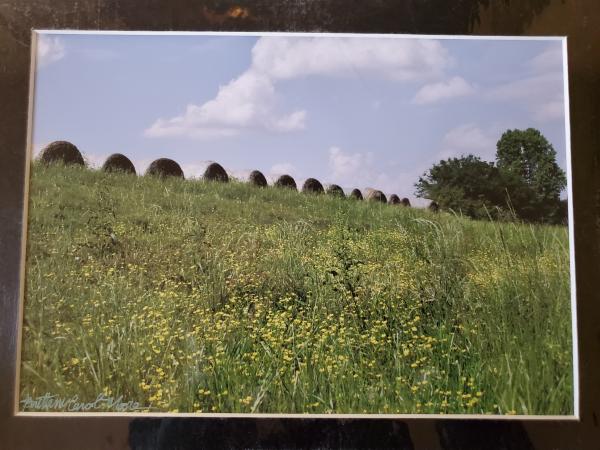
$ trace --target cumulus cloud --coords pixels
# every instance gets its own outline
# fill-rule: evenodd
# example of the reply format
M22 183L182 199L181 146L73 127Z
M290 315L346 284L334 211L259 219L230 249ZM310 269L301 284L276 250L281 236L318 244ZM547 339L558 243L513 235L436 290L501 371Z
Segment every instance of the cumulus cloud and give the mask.
M346 192L354 188L358 188L362 190L366 188L374 188L382 191L388 196L395 193L401 197L409 197L414 205L424 204L413 196L415 181L422 172L421 168L417 170L407 170L396 165L387 165L383 167L377 160L372 152L362 152L349 153L335 146L329 149L329 170L327 181L338 184L343 187Z
M543 103L539 104L533 111L534 117L538 122L548 122L553 120L562 119L564 116L564 103L561 98L556 100Z
M510 101L519 103L528 110L534 119L539 122L548 122L564 118L564 87L562 57L562 45L556 43L552 45L530 60L527 66L529 73L522 78L495 87L486 92L484 97L489 100L503 102Z
M515 101L520 103L529 110L535 120L543 122L564 118L564 107L563 78L562 71L555 71L549 73L537 74L495 87L486 94L486 98L491 100L504 102L507 101Z
M384 78L401 81L418 80L439 76L451 61L447 51L438 40L375 38L353 38L349 37L329 38L303 38L263 37L257 42L252 51L252 66L254 70L267 74L274 79L289 79L305 76L315 75L341 77L358 72Z
M294 165L286 162L287 163L278 163L273 165L269 171L268 174L275 177L280 176L285 174L292 175L296 172L296 169Z
M542 52L534 57L529 63L530 69L535 72L540 73L551 71L562 70L563 60L562 44L554 43Z
M343 77L359 74L398 81L415 81L439 76L452 60L439 41L429 40L378 38L293 38L270 36L260 38L252 49L252 61L250 67L237 78L220 87L215 98L200 105L189 105L181 115L168 119L159 119L143 133L148 137L182 136L201 139L208 139L234 136L247 129L259 129L275 132L289 132L305 129L307 120L307 112L301 108L288 112L280 112L275 85L286 80L309 76Z
M269 77L252 71L248 71L224 86L220 87L216 97L200 106L189 105L183 115L168 119L160 119L144 132L146 136L151 137L180 136L185 135L196 138L211 138L232 136L238 134L242 129L261 128L274 131L290 131L303 128L306 115L305 111L299 110L286 115L277 116L274 112L276 100L275 89Z
M476 92L476 88L461 77L456 76L447 81L428 84L424 86L418 91L413 99L413 103L418 104L429 104L450 99L453 98L467 96Z
M64 58L66 54L65 46L63 41L60 37L48 35L40 34L37 40L37 67L42 68L47 66Z
M450 130L445 134L442 140L442 145L443 149L438 155L439 159L446 159L452 157L456 157L470 153L488 160L493 160L495 156L497 137L493 134L483 130L472 123L461 125Z

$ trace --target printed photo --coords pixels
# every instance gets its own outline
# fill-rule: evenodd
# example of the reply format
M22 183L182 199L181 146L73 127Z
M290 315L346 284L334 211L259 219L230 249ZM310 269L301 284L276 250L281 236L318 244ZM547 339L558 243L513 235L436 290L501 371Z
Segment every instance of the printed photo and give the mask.
M577 406L571 206L569 122L564 38L478 38L430 36L266 33L121 33L38 31L35 35L31 113L18 406L21 412L254 414L363 415L443 414L452 415L575 415Z

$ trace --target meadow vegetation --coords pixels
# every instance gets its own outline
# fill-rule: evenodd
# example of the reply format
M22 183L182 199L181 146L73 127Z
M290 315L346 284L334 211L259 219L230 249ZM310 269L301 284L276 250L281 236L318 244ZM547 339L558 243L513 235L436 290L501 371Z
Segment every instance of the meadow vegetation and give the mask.
M234 181L226 183L144 177L33 163L31 179L20 397L53 394L93 401L100 392L141 402L150 411L269 413L420 413L573 414L573 391L568 232L566 227L472 220L452 214L321 195L307 195L287 189L261 188Z

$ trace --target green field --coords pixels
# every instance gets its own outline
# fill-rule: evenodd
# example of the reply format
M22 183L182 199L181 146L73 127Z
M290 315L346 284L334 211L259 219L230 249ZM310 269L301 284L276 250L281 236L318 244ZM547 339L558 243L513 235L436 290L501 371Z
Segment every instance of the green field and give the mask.
M45 167L34 162L31 179L20 398L48 393L91 401L101 393L139 402L150 411L274 413L418 413L573 414L573 391L568 232L566 227L475 221L452 214L293 192L285 189L257 188L238 182L223 184L111 174L74 167Z

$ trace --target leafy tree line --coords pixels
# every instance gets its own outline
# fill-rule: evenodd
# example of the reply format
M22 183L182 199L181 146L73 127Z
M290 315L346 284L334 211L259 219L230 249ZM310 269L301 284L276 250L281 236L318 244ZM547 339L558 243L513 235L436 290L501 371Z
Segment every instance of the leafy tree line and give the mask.
M551 144L537 129L529 128L525 130L507 130L497 143L496 162L483 161L478 156L470 155L440 161L423 174L415 185L417 196L430 199L438 203L441 208L456 211L476 219L492 218L499 220L517 219L529 222L564 224L567 219L567 200L561 200L560 193L566 186L566 175L556 162L556 152Z

